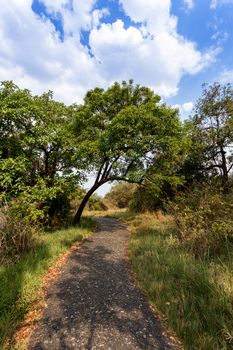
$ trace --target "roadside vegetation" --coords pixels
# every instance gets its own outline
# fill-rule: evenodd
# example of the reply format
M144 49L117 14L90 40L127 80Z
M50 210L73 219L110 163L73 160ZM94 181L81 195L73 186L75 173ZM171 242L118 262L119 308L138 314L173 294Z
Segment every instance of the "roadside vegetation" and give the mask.
M233 317L232 305L233 301L233 245L226 242L221 248L221 253L209 255L201 249L197 257L196 247L193 251L185 240L180 240L179 233L173 217L165 215L160 212L139 214L127 212L112 214L119 218L129 225L132 232L129 247L129 256L132 268L141 286L154 308L162 314L165 322L177 335L183 344L185 349L195 350L232 349L233 343L232 323ZM190 237L190 239L195 246L195 237Z
M216 83L211 86L203 85L203 94L197 102L192 114L184 124L190 145L186 156L173 173L177 176L164 181L152 168L141 185L127 190L131 195L127 199L124 212L108 213L128 223L132 231L129 247L129 253L131 264L141 286L156 309L164 316L164 320L177 335L184 345L185 349L196 350L228 350L233 349L233 193L233 91L230 85L222 86ZM122 195L120 187L115 186L106 197L115 203L119 203Z
M167 322L183 342L187 349L202 350L228 350L233 348L233 311L232 268L233 234L233 90L230 84L222 85L218 83L203 86L202 95L198 100L188 120L181 121L178 110L167 105L151 89L128 82L115 83L107 89L96 88L87 92L82 104L68 106L54 100L51 91L35 97L29 90L17 87L13 82L5 81L0 86L0 297L0 335L2 343L9 336L37 296L35 293L49 267L76 241L80 241L92 231L92 227L84 228L81 219L84 209L106 212L108 208L120 208L122 216L132 225L133 231L130 243L130 255L133 268L142 286L155 306L165 315ZM103 200L94 191L107 182L115 185ZM93 184L89 190L84 190L82 186L90 173L93 178Z
M20 259L17 255L17 262L4 264L0 265L0 343L0 349L5 349L9 348L9 342L16 328L24 318L32 306L36 302L40 301L42 289L44 282L44 277L48 271L65 252L76 242L80 242L91 234L94 230L95 226L91 220L84 219L79 227L71 227L62 228L46 232L34 233L33 248L28 251L21 254ZM17 226L18 234L22 233L22 226ZM19 239L15 234L14 239Z

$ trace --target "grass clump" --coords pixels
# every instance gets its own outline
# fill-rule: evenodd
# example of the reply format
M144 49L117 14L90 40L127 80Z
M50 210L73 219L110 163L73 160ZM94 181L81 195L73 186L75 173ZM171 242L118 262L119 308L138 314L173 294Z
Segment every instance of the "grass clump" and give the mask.
M233 251L231 246L219 255L198 254L198 258L179 238L179 234L172 217L161 214L141 214L136 216L129 213L118 213L118 217L123 217L126 222L130 224L132 231L129 248L132 267L137 276L142 287L147 294L151 303L165 316L167 324L173 329L184 344L185 349L200 350L228 350L233 349Z
M4 345L11 336L19 323L24 317L32 304L39 299L38 290L41 286L43 281L43 277L48 270L65 251L75 242L80 242L92 232L95 226L91 221L86 219L82 221L79 227L70 227L50 232L42 233L38 239L33 251L24 254L17 263L9 265L1 265L0 270L0 349L5 349Z
M35 228L27 222L19 218L15 217L7 207L2 207L0 211L0 265L14 263L20 259L21 255L34 249L36 244L37 232Z

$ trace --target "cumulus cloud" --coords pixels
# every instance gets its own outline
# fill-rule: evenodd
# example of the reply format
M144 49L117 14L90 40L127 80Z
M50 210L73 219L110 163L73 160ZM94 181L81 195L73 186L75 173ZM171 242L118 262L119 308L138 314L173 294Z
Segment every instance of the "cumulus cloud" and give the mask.
M121 5L126 13L133 21L138 22L146 22L147 30L154 32L168 31L172 31L176 29L177 22L177 18L171 15L170 11L171 7L171 0L162 0L164 1L158 0L120 0Z
M31 1L27 0L10 0L0 7L0 60L1 64L0 79L12 79L21 86L30 88L33 92L40 93L48 89L52 89L55 93L56 98L69 102L81 99L87 89L104 82L96 67L96 61L92 59L88 53L88 49L80 44L79 38L75 35L69 35L62 43L54 26L51 21L45 18L42 19L35 15L31 8Z
M214 48L203 52L199 51L194 43L179 35L177 31L177 18L171 14L171 0L120 0L121 6L132 22L137 22L137 26L132 25L126 28L122 20L118 20L113 23L101 23L102 17L108 15L108 8L96 8L96 0L41 0L51 18L60 18L64 33L64 40L60 39L59 33L48 16L40 17L33 12L31 6L32 0L9 0L1 5L0 10L0 80L12 79L22 87L29 87L35 94L49 89L53 90L56 98L69 102L80 101L87 90L96 86L107 86L114 81L126 80L132 78L138 83L147 85L166 97L177 93L179 82L184 74L196 74L209 65L214 59L218 51ZM82 44L81 37L81 30L89 31L89 46Z
M210 50L202 54L193 42L187 40L177 33L177 18L171 15L171 0L166 0L162 1L158 0L120 0L125 12L133 21L142 23L141 27L137 28L130 27L125 29L123 22L119 20L115 23L111 24L103 24L99 27L92 30L90 36L90 45L93 52L100 61L102 66L102 73L105 79L115 79L131 77L135 77L138 81L150 86L164 96L170 96L176 94L178 90L178 85L180 80L184 74L195 74L199 72L211 63L217 54L217 50Z
M173 108L178 109L179 109L180 115L184 118L186 118L190 113L193 109L194 107L194 103L191 101L187 102L186 102L182 104L176 104L172 106Z

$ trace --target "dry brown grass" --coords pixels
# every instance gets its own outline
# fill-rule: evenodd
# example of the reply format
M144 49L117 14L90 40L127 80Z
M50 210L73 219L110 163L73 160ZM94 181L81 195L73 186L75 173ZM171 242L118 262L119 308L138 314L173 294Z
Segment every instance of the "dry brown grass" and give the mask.
M130 260L134 271L141 286L147 295L152 305L164 315L167 323L173 329L184 344L185 349L192 350L233 350L233 332L232 328L233 322L233 254L232 249L226 249L221 256L196 256L178 237L178 232L173 217L165 215L161 212L138 214L117 212L110 215L122 220L130 226L132 232L129 247Z

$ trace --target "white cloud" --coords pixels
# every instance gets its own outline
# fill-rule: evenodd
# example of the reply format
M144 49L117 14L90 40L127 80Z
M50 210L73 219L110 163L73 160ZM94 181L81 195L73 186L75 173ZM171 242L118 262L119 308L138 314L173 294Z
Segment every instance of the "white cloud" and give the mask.
M217 6L233 4L233 0L211 0L210 7L212 9L216 9L217 7Z
M177 21L177 17L170 15L171 4L171 0L162 0L164 1L158 0L120 0L121 5L126 13L133 21L138 22L146 22L148 31L150 31L154 33L164 31L164 30L169 32L176 29Z
M233 69L225 69L219 76L218 80L222 83L224 84L228 83L232 83L233 85Z
M71 11L70 0L42 0L51 16L62 18L64 34L64 41L60 40L59 34L50 20L45 17L41 18L34 13L31 8L32 0L9 0L0 5L0 80L11 79L22 87L27 87L35 93L40 93L48 89L53 90L56 98L69 102L80 101L87 90L95 86L107 86L114 81L126 80L132 78L138 83L148 85L164 96L170 96L177 93L180 80L184 74L195 74L199 72L211 63L217 54L217 50L211 50L204 52L200 52L194 43L177 34L177 18L171 15L171 0L120 0L124 10L132 21L143 23L136 27L130 25L127 29L121 20L107 24L101 23L101 18L109 13L105 8L95 9L96 0L73 0ZM89 44L93 55L89 54L89 48L81 44L80 38L82 29L90 31L90 39Z
M92 51L101 63L102 70L101 71L105 79L109 80L124 79L131 77L135 77L137 81L152 87L158 92L165 96L170 96L176 94L178 90L178 85L180 80L184 74L195 74L199 72L209 64L215 57L218 51L214 50L210 50L205 53L201 53L196 47L194 43L177 34L176 25L178 19L170 14L171 0L159 1L161 0L121 0L121 3L127 15L134 21L143 22L142 26L138 28L130 27L126 29L121 19L112 24L103 24L99 27L92 30L90 36L90 44Z
M90 57L86 48L80 44L78 31L77 35L68 36L64 42L60 41L59 36L51 22L44 18L43 21L31 11L31 1L23 0L11 0L0 7L0 61L1 65L0 76L0 80L8 79L12 79L21 86L30 88L33 92L40 93L48 89L52 89L55 93L56 98L66 101L72 102L76 100L81 100L86 90L96 85L105 83L98 72L96 60Z
M192 110L194 106L193 102L187 102L182 105L184 106L182 106L184 111L187 112L191 112L191 110Z
M194 0L184 0L184 3L188 10L189 10L193 9L194 5Z
M181 114L186 114L191 112L194 106L194 103L191 101L187 102L186 102L182 104L176 104L171 107L178 109L177 108L179 109Z

